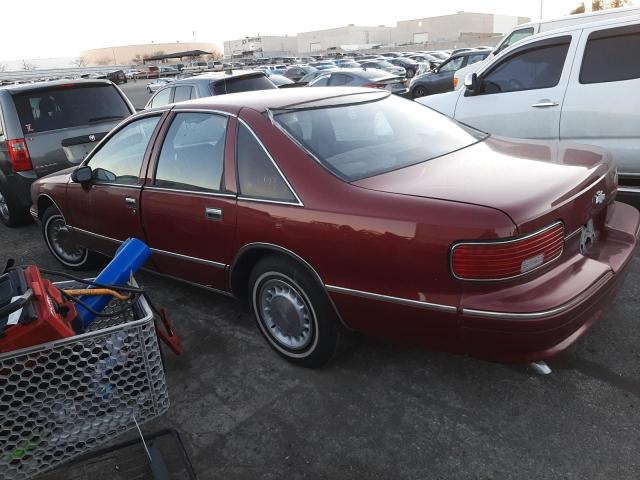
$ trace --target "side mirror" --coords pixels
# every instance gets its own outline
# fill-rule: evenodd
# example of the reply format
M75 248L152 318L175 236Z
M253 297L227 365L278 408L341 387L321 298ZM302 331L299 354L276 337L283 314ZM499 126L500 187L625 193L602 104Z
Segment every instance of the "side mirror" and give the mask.
M470 73L465 76L464 84L466 91L471 95L479 93L479 82L478 78L477 73Z
M91 167L87 165L81 166L74 170L71 176L71 180L76 183L85 184L91 182L93 178L93 173Z

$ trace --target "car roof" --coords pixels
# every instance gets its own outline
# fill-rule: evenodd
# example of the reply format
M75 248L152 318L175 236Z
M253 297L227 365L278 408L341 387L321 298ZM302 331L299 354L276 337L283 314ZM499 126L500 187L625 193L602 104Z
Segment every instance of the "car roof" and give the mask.
M253 76L265 76L264 72L260 70L232 70L231 73L223 72L210 72L181 79L176 81L175 83L186 83L203 82L208 84L217 81L226 79Z
M353 87L323 87L303 88L275 89L242 92L190 100L173 105L173 110L192 109L200 109L221 110L236 114L243 108L249 108L261 112L280 109L299 104L310 103L320 103L324 106L331 106L334 98L342 98L346 96L367 93L379 93L381 92L367 88Z
M101 86L114 85L110 80L94 79L84 79L70 80L59 80L38 82L30 84L9 85L0 87L0 89L7 90L11 93L22 93L41 90L58 87L88 86Z

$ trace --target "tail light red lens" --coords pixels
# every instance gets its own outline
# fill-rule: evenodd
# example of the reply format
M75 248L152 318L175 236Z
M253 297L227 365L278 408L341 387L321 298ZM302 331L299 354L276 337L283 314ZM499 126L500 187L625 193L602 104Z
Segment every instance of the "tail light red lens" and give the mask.
M368 83L361 86L365 87L381 89L385 89L387 85L388 84L382 83Z
M26 143L24 139L18 139L14 140L8 140L7 143L9 153L13 170L16 172L21 171L28 171L33 169L29 151Z
M564 225L559 222L533 233L503 241L469 242L460 242L453 245L451 253L451 264L452 272L456 278L467 280L501 280L516 277L534 270L552 261L561 255L564 245Z

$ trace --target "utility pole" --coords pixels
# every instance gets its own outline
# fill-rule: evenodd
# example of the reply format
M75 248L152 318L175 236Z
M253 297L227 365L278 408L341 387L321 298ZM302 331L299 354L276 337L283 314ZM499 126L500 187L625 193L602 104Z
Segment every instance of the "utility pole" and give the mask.
M540 20L542 20L543 10L543 4L544 0L540 0Z
M195 43L195 37L196 31L192 31L192 35L193 43Z

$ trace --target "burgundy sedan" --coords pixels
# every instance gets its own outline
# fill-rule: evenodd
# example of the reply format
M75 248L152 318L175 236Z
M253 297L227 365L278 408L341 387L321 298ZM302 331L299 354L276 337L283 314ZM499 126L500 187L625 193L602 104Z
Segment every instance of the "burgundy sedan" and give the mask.
M352 330L396 340L406 340L453 352L504 362L527 362L545 359L569 347L598 320L622 280L637 243L640 216L636 209L614 201L617 179L608 154L599 150L564 144L493 138L457 123L419 104L373 89L317 88L251 92L194 100L131 116L101 141L79 168L41 179L32 186L33 214L41 222L45 241L52 254L67 267L80 269L91 265L97 253L111 255L128 236L143 239L154 251L147 268L248 301L262 334L278 353L299 365L318 366L330 359Z

